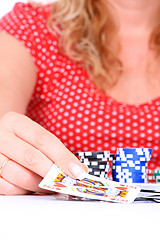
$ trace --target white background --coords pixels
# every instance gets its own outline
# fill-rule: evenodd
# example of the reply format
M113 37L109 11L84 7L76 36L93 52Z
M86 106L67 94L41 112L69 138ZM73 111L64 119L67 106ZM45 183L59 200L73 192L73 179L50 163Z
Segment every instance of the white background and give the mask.
M1 17L6 13L11 10L15 3L19 1L17 0L1 0L0 3L0 17ZM22 2L27 2L27 0L19 0Z
M30 0L0 0L0 17L1 17L6 13L11 10L15 3L18 2L27 2ZM47 2L52 2L56 0L33 0L36 2L42 2L46 3Z

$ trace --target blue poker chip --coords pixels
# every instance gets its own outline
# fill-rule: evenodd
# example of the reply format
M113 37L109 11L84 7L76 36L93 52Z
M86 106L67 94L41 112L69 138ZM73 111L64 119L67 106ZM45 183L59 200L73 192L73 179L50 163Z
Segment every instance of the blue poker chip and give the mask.
M114 181L122 183L147 183L147 179L143 179L139 178L135 179L131 178L128 179L126 178L127 179L123 178L119 179L121 178L113 178L113 182Z
M112 168L115 169L116 167L127 168L132 170L133 169L143 169L144 167L147 168L148 164L147 162L142 163L138 164L133 163L131 162L132 163L122 162L114 162L116 163L112 163Z
M116 155L115 160L112 161L112 176L114 181L116 181L128 183L146 183L147 181L147 171L148 161L151 159L152 149L144 148L118 148L117 151Z
M143 155L145 152L145 156L147 154L151 155L153 150L149 148L117 148L117 152L122 152L122 151L126 154L128 154L135 153L135 152L139 155Z
M149 161L150 158L149 158L145 156L131 157L133 158L130 157L122 157L118 155L116 155L116 160L122 161L133 160L134 159L135 162L136 160L143 161Z
M115 173L125 173L129 172L130 173L134 173L139 174L140 173L145 174L147 171L147 169L143 168L145 169L135 169L121 168L113 168L112 171L113 175Z
M133 177L131 178L144 177L142 178L146 177L147 179L147 174L145 173L139 173L131 172L133 173L129 172L124 173L126 172L121 172L119 173L113 173L112 177L113 176L114 177L118 177L118 176L122 177L126 177L130 178Z
M120 173L118 174L113 174L113 180L116 181L122 181L120 180L125 179L127 183L128 182L136 182L134 183L143 182L147 182L147 178L146 174L141 174L143 175L137 174L128 174L130 173L126 174Z
M144 161L149 161L149 158L148 158L144 156L139 156L135 158L135 157L130 158L118 156L116 154L116 158L115 159L119 161L125 161L132 160L137 161L135 160Z
M149 161L151 157L152 151L152 149L146 148L117 148L116 158L117 157L119 157L121 159L140 159L141 156L142 160L144 158L148 160Z
M126 161L122 160L114 160L113 159L112 164L120 164L124 163L132 165L141 165L148 164L147 161L133 160L124 160Z
M147 168L139 169L135 169L121 168L112 168L112 174L117 173L122 173L126 172L139 174L140 173L144 174L145 173L147 172Z

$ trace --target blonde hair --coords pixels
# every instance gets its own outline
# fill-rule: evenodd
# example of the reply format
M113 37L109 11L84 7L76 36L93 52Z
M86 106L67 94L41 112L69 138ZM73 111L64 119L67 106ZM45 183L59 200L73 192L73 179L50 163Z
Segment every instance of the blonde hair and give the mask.
M66 55L71 59L78 62L82 63L87 71L89 76L93 82L97 85L99 89L104 90L106 87L106 85L113 85L117 80L123 70L122 64L118 57L118 41L117 44L117 50L113 45L113 40L116 41L117 25L111 14L111 6L108 4L106 4L106 0L60 0L52 3L51 12L50 16L48 20L48 26L51 31L56 30L59 35L59 47L61 52ZM150 44L153 49L156 49L158 55L160 55L160 23L154 30L152 35Z
M61 51L65 54L71 59L75 61L81 62L87 71L89 76L95 83L99 88L103 90L106 84L110 84L114 82L114 78L113 73L116 71L121 71L121 64L118 58L116 53L112 50L111 43L116 31L116 27L113 21L109 11L104 0L60 0L57 2L53 2L51 10L51 14L48 20L48 24L51 31L53 28L59 33L59 47ZM57 21L53 21L54 18Z

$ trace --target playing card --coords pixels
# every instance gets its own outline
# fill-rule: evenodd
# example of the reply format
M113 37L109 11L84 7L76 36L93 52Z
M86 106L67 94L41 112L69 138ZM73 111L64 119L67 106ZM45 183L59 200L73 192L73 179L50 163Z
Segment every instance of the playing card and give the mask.
M39 185L40 188L71 195L86 198L100 200L116 202L122 202L129 203L133 202L135 198L136 198L140 191L140 187L133 186L126 184L122 184L118 182L116 182L103 178L96 177L92 175L86 173L86 174L82 180L74 179L71 178L65 174L55 165L53 165L53 166L45 177L41 182Z

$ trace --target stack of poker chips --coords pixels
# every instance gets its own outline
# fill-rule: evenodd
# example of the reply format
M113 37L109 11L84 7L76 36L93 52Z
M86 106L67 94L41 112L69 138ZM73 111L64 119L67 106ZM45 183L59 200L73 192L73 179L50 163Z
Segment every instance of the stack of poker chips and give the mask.
M160 169L156 169L152 170L153 169L147 169L147 179L148 183L156 183L160 182Z
M95 176L100 177L109 178L107 177L111 178L111 164L114 158L114 154L110 154L110 152L108 151L101 151L97 152L81 152L75 153L76 157L77 155L78 157L82 163L83 163L87 166L89 171L88 173Z
M112 163L112 176L114 181L116 181L124 183L147 183L147 171L148 161L150 160L152 152L152 149L144 148L118 148L117 151L116 158Z

